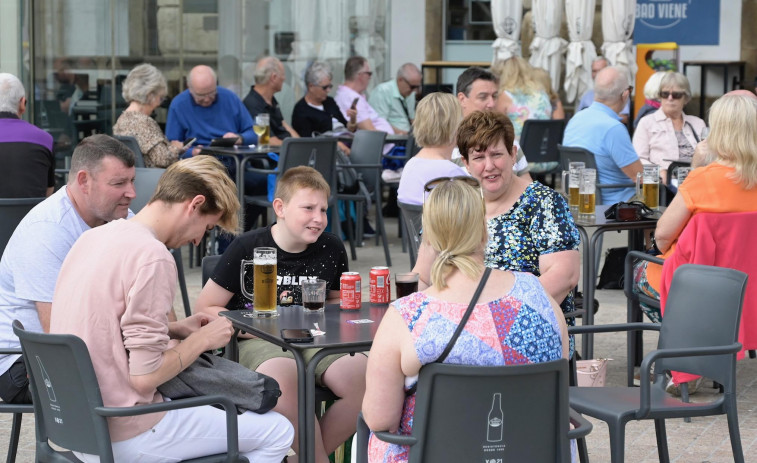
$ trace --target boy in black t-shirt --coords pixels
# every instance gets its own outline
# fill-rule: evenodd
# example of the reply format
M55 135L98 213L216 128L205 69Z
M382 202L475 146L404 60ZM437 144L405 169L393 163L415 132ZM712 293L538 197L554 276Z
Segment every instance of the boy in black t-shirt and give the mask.
M277 289L279 297L292 294L295 304L301 304L300 282L306 279L320 278L328 282L327 302L338 301L340 275L348 269L348 260L343 243L333 234L324 232L327 222L327 200L331 189L319 172L309 167L296 167L286 171L278 180L273 207L278 221L268 227L247 232L233 241L221 258L212 276L203 289L197 301L198 311L214 315L223 310L243 308L245 300L240 287L240 267L242 259L251 259L255 247L275 247L277 251ZM328 388L340 397L316 423L316 461L328 461L327 456L355 432L357 415L360 409L365 388L366 356L338 354L325 357L316 370L316 383ZM240 363L252 369L272 377L279 382L282 394L274 410L286 416L298 431L297 375L295 362L291 353L261 339L254 338L239 342ZM306 350L306 362L310 360L317 350ZM295 435L294 447L297 452L298 439ZM251 279L247 287L253 289Z

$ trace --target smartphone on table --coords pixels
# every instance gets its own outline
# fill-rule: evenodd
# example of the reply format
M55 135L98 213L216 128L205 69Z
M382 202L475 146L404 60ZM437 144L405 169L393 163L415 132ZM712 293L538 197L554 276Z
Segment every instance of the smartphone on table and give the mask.
M281 329L281 336L284 341L292 343L306 343L313 342L313 336L310 330L306 329Z

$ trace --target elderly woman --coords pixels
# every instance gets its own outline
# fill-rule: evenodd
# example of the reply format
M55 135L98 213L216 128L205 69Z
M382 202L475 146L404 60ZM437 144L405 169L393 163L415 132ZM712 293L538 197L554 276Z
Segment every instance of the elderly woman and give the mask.
M468 175L466 171L452 161L451 158L455 143L456 132L462 118L462 110L456 98L448 93L435 92L428 95L419 102L413 124L413 133L418 144L423 147L415 156L408 161L403 171L398 188L398 201L409 204L419 205L423 203L423 187L429 181L436 178L447 176L451 177Z
M183 144L179 141L168 141L155 120L150 117L154 110L161 104L167 93L167 87L165 78L159 70L152 65L144 63L137 66L129 73L123 84L122 95L129 105L119 118L113 128L113 134L134 137L138 143L147 167L159 167L164 168L177 161L183 152Z
M677 72L669 72L664 75L660 83L659 96L661 100L661 108L648 117L641 119L634 133L633 140L633 145L643 164L654 164L660 166L662 181L667 182L667 169L671 161L677 159L691 159L696 145L700 142L702 130L705 126L704 121L696 116L686 115L682 110L691 98L691 92L689 82L685 75Z
M424 241L438 256L431 269L431 287L395 301L382 319L370 352L366 376L366 390L362 407L364 418L369 428L409 435L412 431L415 398L413 388L422 365L436 361L442 353L466 311L485 270L485 249L487 242L487 229L480 185L472 177L439 178L426 185L425 190L431 190L423 209ZM485 283L468 322L444 363L488 366L531 363L567 358L566 326L558 305L532 274L497 270L493 270ZM408 460L408 448L383 442L371 436L369 443L369 462L402 462ZM525 326L509 321L529 319L528 332L541 331L539 336L524 335ZM513 343L513 339L525 340L525 344ZM506 172L515 178L510 165ZM480 355L485 350L492 355ZM515 155L509 142L513 160Z
M667 72L659 71L652 74L648 79L644 86L643 92L645 99L644 105L639 110L633 122L634 129L636 129L641 119L645 116L654 113L660 108L661 104L659 92L660 90L660 82Z
M473 112L463 120L457 132L457 143L467 169L481 184L486 210L488 242L485 248L485 264L489 267L505 270L522 271L537 275L542 285L555 300L560 301L564 313L575 311L571 292L578 282L580 266L578 249L579 235L567 204L561 195L538 182L530 182L516 175L512 168L516 160L513 126L508 117L495 111ZM414 271L420 275L422 289L430 284L432 265L438 254L428 243L424 236Z

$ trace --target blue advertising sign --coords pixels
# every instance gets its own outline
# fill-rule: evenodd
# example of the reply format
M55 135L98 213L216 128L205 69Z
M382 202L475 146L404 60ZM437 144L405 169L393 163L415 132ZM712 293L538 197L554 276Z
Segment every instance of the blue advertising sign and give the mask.
M634 43L646 43L675 42L681 45L719 45L720 9L720 0L636 0L636 16L633 37Z

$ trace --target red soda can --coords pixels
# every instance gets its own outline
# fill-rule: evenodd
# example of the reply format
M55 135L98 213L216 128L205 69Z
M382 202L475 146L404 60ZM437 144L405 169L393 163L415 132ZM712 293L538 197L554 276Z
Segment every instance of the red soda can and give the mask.
M344 272L340 279L340 308L346 310L358 310L362 307L361 280L359 272Z
M390 272L388 267L382 266L371 267L370 274L369 290L370 288L370 303L388 304L390 300Z

